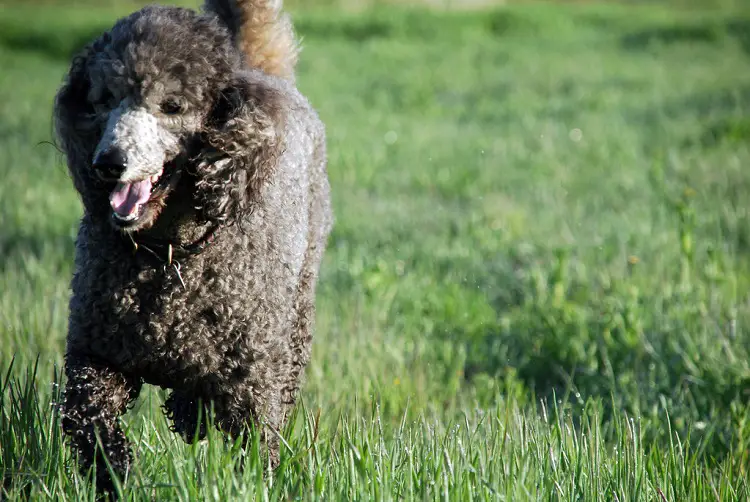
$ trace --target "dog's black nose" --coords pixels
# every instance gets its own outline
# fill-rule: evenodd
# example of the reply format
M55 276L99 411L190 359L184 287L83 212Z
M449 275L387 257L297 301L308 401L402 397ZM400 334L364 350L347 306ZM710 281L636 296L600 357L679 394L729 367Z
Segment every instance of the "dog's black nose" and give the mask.
M101 152L96 156L93 163L93 167L96 171L98 175L104 179L118 179L127 166L127 158L124 152L118 148L113 148Z

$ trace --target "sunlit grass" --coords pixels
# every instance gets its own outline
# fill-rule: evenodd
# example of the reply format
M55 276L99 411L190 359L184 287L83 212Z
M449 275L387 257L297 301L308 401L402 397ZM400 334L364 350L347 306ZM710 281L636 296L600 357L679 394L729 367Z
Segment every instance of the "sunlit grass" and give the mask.
M329 163L337 221L321 276L314 354L296 419L284 433L282 469L268 477L258 456L212 435L206 443L187 446L169 430L160 409L162 392L148 388L125 420L137 457L122 493L131 500L257 499L746 500L750 430L748 358L750 217L750 127L746 112L750 103L750 14L673 10L653 6L526 4L492 10L453 13L385 7L358 14L331 9L299 9L295 19L304 41L299 83L328 125ZM56 414L75 233L80 207L57 150L49 144L52 99L73 51L131 7L14 6L0 10L0 368L0 498L79 500L93 496L63 445Z

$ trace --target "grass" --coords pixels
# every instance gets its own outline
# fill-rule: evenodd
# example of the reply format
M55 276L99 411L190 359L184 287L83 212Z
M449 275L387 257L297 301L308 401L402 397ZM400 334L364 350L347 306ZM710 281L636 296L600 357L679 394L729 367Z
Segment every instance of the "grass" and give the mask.
M664 6L523 4L471 12L440 12L384 5L361 13L299 8L295 21L305 41L298 82L328 124L330 164L337 223L322 272L314 353L297 417L284 433L283 467L265 478L258 457L212 435L206 443L187 445L170 433L159 409L163 392L148 388L125 421L138 458L122 490L128 500L412 499L547 500L746 500L750 495L747 469L750 444L750 261L750 120L746 117L750 101L750 11L674 10ZM0 10L0 362L0 499L91 499L91 486L78 474L61 437L55 406L59 396L74 236L80 208L59 154L51 145L51 101L73 50L130 8L48 5L43 9L12 4ZM236 468L243 454L250 457L244 470Z

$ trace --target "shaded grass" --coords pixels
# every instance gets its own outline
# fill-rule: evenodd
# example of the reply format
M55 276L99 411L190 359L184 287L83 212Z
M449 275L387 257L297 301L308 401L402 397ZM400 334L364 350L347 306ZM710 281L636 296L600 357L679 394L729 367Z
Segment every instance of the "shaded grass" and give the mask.
M299 83L328 125L330 166L337 222L322 273L314 357L296 424L286 431L285 468L261 483L262 462L255 455L244 473L235 469L240 452L214 437L205 445L184 445L168 431L159 409L161 391L149 390L126 420L139 458L125 487L131 499L400 498L558 499L680 500L747 499L749 269L748 264L750 179L745 168L750 158L744 118L750 99L744 31L748 13L674 12L656 7L525 5L479 12L443 13L381 7L361 15L323 10L301 13L296 23L305 40ZM61 365L75 226L81 210L56 150L49 146L51 101L72 52L127 6L82 9L11 7L0 13L0 176L0 368L15 364L2 379L0 440L4 497L81 499L90 493L62 447L52 404L57 400L56 369Z

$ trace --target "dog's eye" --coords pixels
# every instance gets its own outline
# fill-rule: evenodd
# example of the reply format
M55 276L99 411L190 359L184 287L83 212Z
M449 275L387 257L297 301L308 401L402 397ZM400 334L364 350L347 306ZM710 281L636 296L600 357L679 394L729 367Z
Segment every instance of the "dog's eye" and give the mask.
M93 105L95 109L102 111L110 108L114 102L114 98L112 92L106 87L101 87L97 89L95 88L90 91L88 98L89 102Z
M106 87L102 89L99 99L99 103L101 104L108 105L112 103L114 99L112 92Z
M182 105L176 99L172 98L168 98L163 102L161 103L160 108L163 114L172 115L182 112Z

